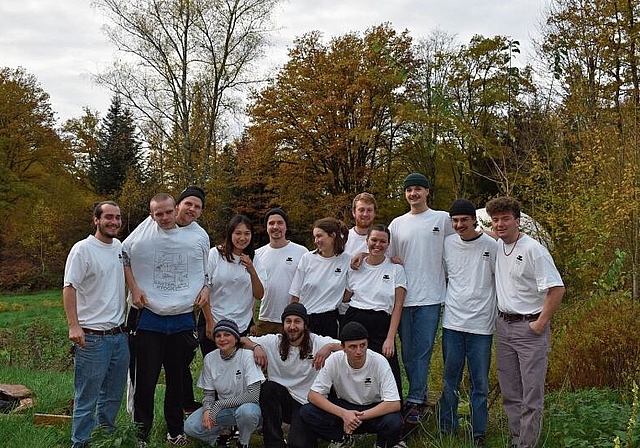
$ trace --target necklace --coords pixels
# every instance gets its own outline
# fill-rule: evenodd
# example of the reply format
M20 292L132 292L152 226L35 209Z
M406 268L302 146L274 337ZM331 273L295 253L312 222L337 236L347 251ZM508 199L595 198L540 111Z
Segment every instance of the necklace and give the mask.
M504 255L508 257L509 256L512 254L516 246L520 236L520 232L518 232L518 236L517 236L516 240L508 253L507 252L505 249L505 244L503 240L503 251Z

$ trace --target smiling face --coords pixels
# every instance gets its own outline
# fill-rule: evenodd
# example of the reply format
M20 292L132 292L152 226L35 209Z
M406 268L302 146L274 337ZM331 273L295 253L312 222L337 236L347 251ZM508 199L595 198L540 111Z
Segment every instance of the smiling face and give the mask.
M375 217L375 206L373 203L369 203L359 200L355 205L352 212L355 222L356 227L365 229L370 227Z
M512 212L496 212L491 215L492 226L494 231L498 237L508 244L513 243L517 238L519 231L520 219L515 217Z
M102 207L102 212L100 218L95 217L93 218L96 229L95 237L103 242L110 243L116 236L122 224L121 217L121 213L119 207L108 204L104 204Z
M475 229L476 218L469 215L455 215L451 217L452 225L457 234L464 240L470 240L476 237L477 233Z
M414 185L412 186L408 186L405 190L405 197L410 206L412 210L421 211L425 210L427 207L427 199L429 194L429 190L422 186L418 185Z
M188 196L181 201L176 207L176 220L179 225L185 226L190 224L195 221L201 216L203 208L201 199L195 196Z
M217 331L214 336L214 340L217 348L224 353L229 353L236 347L237 341L234 335L228 332L224 331Z
M250 229L243 223L239 223L235 228L232 233L231 238L233 246L233 250L234 254L238 255L242 253L246 249L250 243L252 234Z
M323 230L317 227L313 229L314 243L318 250L319 254L325 257L330 257L334 255L334 250L335 234L329 234Z
M287 229L286 222L282 216L274 213L275 214L270 215L267 221L267 231L271 244L277 244L281 242L286 239L286 233Z
M292 345L297 346L301 343L304 332L305 324L304 320L300 317L296 315L289 315L284 318L283 325L284 332Z
M389 244L389 238L386 232L377 230L372 230L367 238L367 244L368 250L370 255L375 257L384 256L388 248Z

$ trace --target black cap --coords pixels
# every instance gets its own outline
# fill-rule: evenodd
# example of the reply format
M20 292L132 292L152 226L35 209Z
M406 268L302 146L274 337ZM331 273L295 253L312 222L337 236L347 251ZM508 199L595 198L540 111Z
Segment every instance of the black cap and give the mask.
M205 202L205 193L203 189L199 187L195 186L189 186L183 190L178 197L176 204L178 204L187 197L193 196L199 198L202 202L202 207L204 210Z
M285 222L288 230L289 228L289 218L286 212L282 209L278 207L269 210L265 215L264 219L265 227L266 227L268 220L270 216L276 214L281 216Z
M306 309L303 304L297 302L293 302L286 306L281 316L283 324L286 317L290 315L295 315L303 319L303 320L308 327L309 323L309 317Z
M465 199L456 199L452 204L449 211L449 216L463 215L467 215L471 216L475 218L476 216L476 209L471 202Z
M227 319L220 319L216 324L213 331L214 336L218 332L223 331L232 334L239 341L240 339L240 335L238 327L234 320Z
M351 321L344 326L340 332L340 341L344 343L344 342L364 339L368 339L369 335L367 329L361 324L359 322Z

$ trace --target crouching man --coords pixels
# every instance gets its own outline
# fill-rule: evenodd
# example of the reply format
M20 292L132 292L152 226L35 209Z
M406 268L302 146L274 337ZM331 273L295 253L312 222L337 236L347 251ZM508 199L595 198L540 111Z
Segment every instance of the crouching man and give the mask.
M349 446L353 443L352 434L371 433L377 434L376 447L393 447L398 443L402 428L401 403L394 377L388 362L385 357L368 349L368 332L359 322L349 322L342 330L340 335L343 351L334 354L326 360L308 394L309 403L300 408L300 415L311 431L321 438L332 442L334 447L339 448ZM332 386L336 393L336 398L327 398Z

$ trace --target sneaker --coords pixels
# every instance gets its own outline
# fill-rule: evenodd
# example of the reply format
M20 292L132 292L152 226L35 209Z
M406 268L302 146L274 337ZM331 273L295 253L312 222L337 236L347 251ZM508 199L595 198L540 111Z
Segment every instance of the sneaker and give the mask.
M179 446L184 446L188 444L188 440L187 436L183 433L180 434L174 437L173 437L168 433L167 432L166 440L170 445Z
M355 442L354 441L353 437L351 435L345 434L342 440L343 441L335 441L329 444L327 448L349 448L353 446Z
M484 448L487 446L485 437L484 435L474 436L474 447L483 448Z
M405 403L404 416L404 423L411 425L418 425L421 419L421 414L416 403Z
M186 405L184 405L184 412L187 417L197 410L202 407L202 403L195 401L192 402Z

